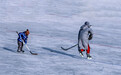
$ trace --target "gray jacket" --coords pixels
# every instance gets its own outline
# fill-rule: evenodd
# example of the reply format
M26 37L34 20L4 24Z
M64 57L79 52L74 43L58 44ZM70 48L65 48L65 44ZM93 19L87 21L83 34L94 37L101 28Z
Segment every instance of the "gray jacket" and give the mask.
M91 28L89 27L92 25L85 25L81 26L78 36L78 45L80 49L82 49L87 50L88 48L89 40L88 39L90 34L93 35L93 32Z

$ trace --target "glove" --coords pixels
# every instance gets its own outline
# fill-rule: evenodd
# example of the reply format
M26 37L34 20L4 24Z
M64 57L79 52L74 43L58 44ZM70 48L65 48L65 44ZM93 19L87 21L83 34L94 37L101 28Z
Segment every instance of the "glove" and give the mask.
M91 40L92 38L92 34L90 34L88 40Z

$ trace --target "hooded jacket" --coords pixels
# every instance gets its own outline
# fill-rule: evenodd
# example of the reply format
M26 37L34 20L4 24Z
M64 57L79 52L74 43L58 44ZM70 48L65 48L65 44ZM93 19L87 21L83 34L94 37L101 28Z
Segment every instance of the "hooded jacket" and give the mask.
M88 39L90 34L93 35L93 32L91 28L89 27L92 25L84 25L86 24L82 25L79 31L78 38L78 44L80 49L82 49L87 50L88 48L89 40Z

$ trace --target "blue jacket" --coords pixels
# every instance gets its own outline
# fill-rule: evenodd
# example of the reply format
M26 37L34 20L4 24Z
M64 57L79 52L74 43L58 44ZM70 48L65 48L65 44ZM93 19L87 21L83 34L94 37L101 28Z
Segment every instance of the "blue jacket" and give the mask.
M18 35L18 40L19 42L23 42L24 40L25 44L27 44L27 40L28 36L25 35L25 32L20 32Z

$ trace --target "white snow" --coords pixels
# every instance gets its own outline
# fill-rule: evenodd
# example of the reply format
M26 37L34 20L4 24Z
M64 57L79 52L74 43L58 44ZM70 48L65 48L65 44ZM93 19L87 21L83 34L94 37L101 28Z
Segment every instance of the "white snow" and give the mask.
M121 45L120 47L121 41L121 34L120 36L121 28L121 0L0 0L0 55L0 75L121 75ZM94 37L92 41L90 41L91 51L91 55L94 59L88 60L86 58L86 54L84 51L84 58L82 58L79 54L77 47L71 49L67 51L63 51L60 47L62 46L65 48L67 48L76 44L77 42L77 37L80 26L86 21L88 21L91 23L93 31L94 31ZM21 32L25 30L30 29L30 34L28 40L28 45L32 52L38 53L38 55L32 55L28 52L26 48L24 47L25 52L24 54L16 52L17 48L17 34L14 32L17 31Z

